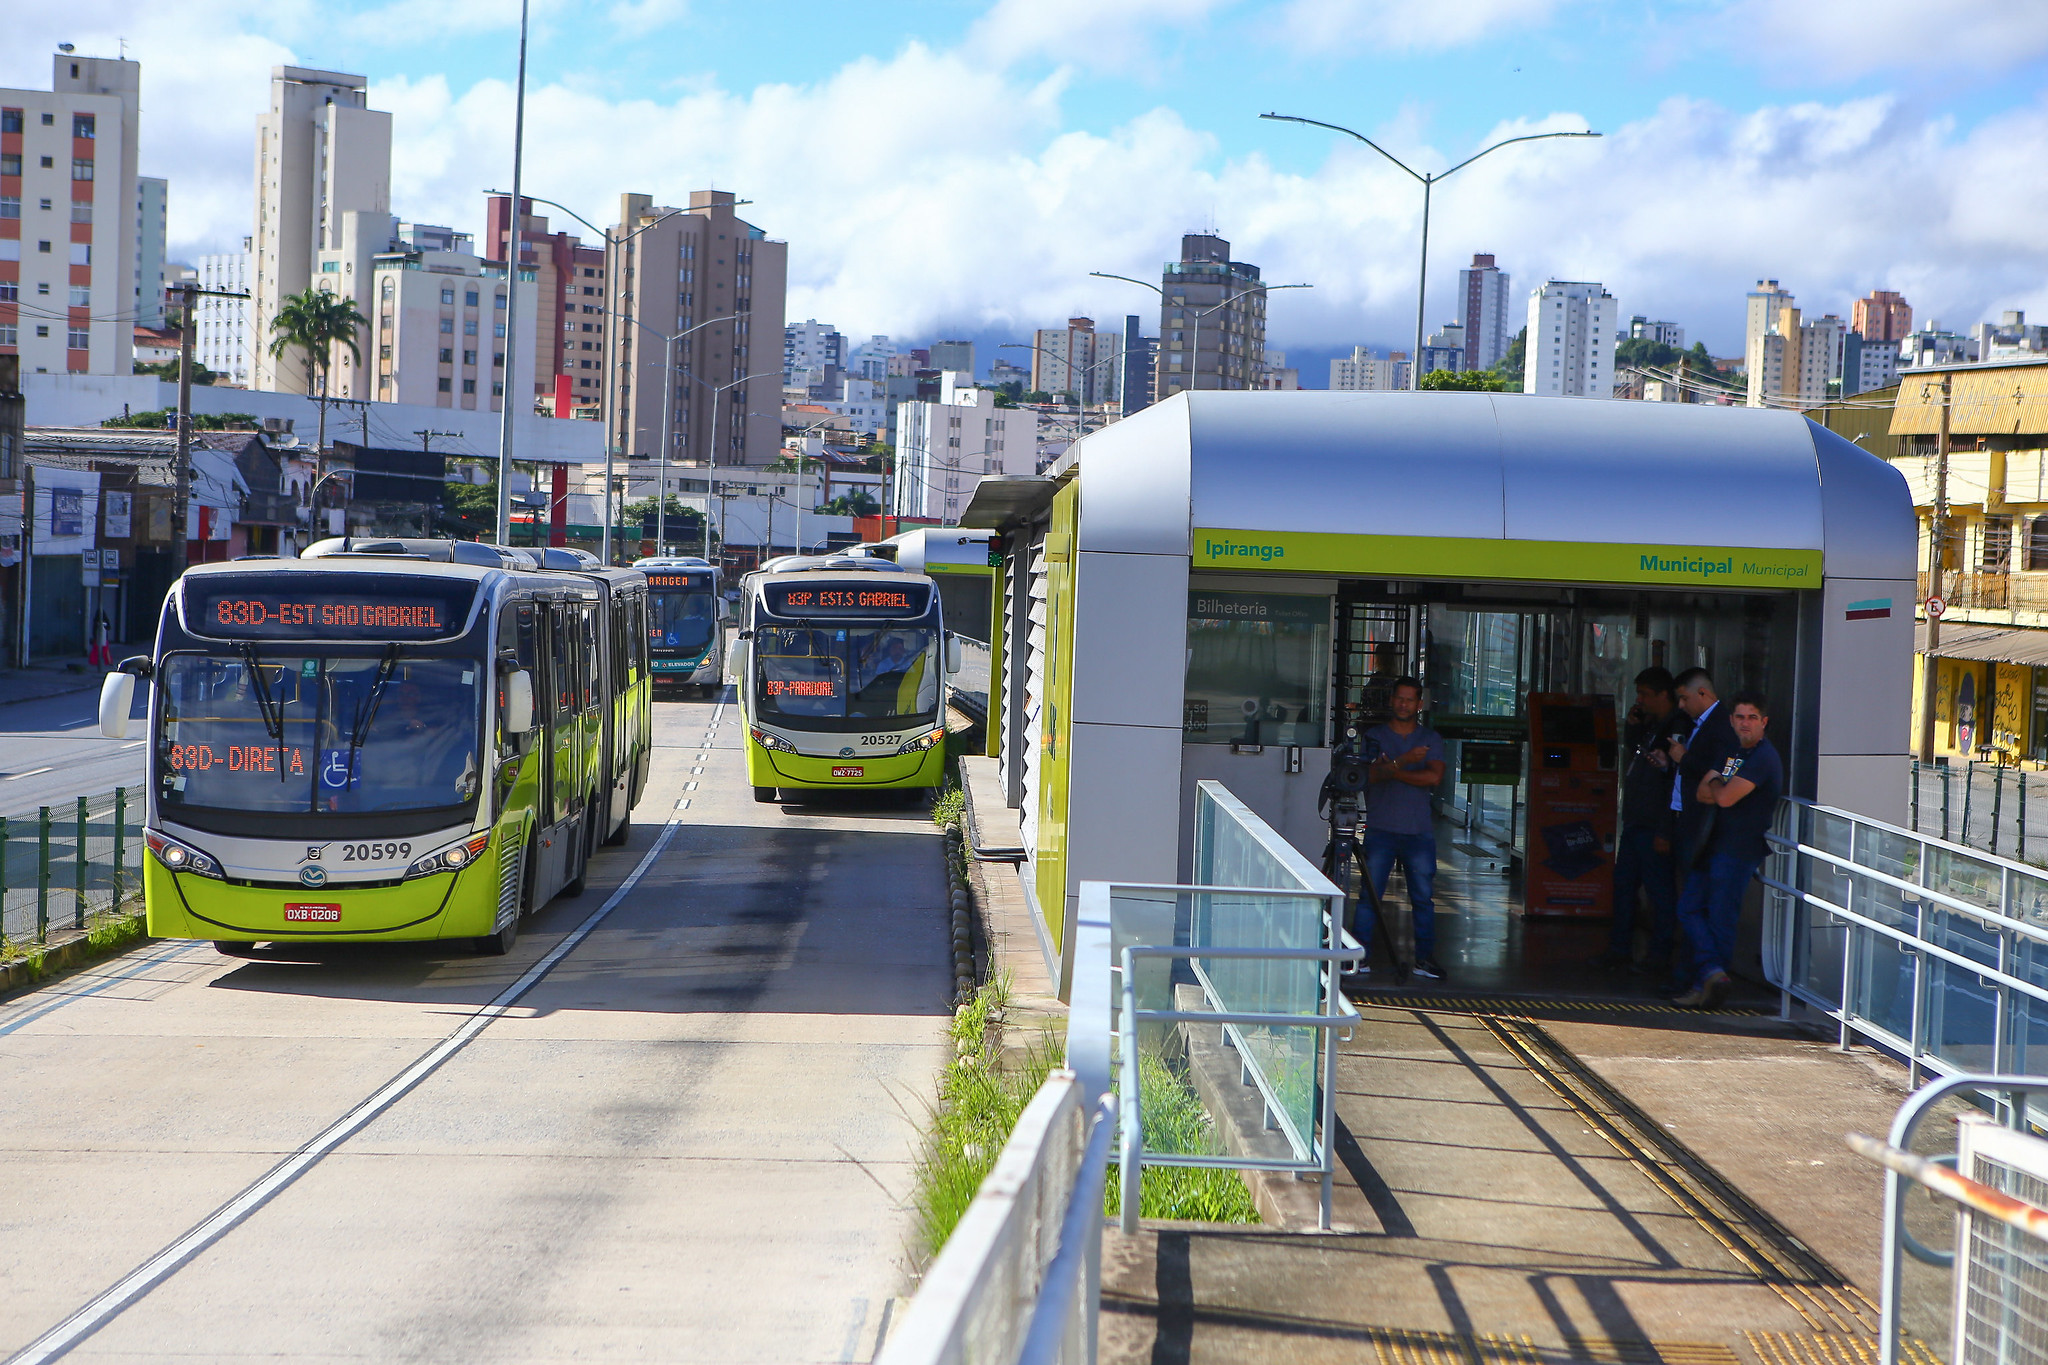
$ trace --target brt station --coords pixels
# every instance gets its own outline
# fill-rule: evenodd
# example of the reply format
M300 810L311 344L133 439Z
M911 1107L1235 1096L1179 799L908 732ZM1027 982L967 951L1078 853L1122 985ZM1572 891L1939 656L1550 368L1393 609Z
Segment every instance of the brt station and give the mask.
M1332 833L1318 800L1338 742L1386 718L1390 681L1411 674L1424 684L1424 722L1444 736L1447 774L1435 791L1437 948L1451 991L1614 992L1590 964L1608 937L1625 718L1639 670L1707 668L1723 701L1744 688L1764 693L1791 795L1894 824L1906 815L1916 517L1900 474L1796 413L1742 408L1454 393L1184 393L1081 440L1044 476L984 479L961 523L1000 538L989 748L1021 827L1025 885L1052 977L1069 993L1081 882L1185 885L1195 880L1197 785L1213 778L1316 866ZM1736 962L1757 981L1759 889L1752 885ZM1385 895L1389 928L1405 930L1408 903L1397 871Z

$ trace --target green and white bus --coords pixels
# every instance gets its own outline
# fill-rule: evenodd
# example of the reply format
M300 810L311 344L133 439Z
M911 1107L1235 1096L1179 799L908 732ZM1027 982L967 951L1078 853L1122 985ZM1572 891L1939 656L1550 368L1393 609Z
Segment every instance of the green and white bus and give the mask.
M772 803L780 792L832 790L892 790L914 795L938 786L943 775L947 676L959 668L960 646L945 635L942 604L934 581L877 558L831 557L778 559L742 579L739 629L728 663L747 728L746 769L757 801Z
M153 655L131 659L107 679L100 704L103 734L125 736L136 680L149 684L144 877L148 933L157 937L211 940L231 954L261 943L470 939L484 953L505 953L525 917L558 895L579 895L597 845L624 842L647 779L651 748L645 576L622 568L533 569L469 562L435 553L436 542L406 542L306 559L216 563L189 569L167 595Z
M707 694L723 686L724 678L726 607L720 596L721 575L718 567L696 556L637 559L632 566L646 575L648 586L648 623L651 678L656 685L692 685Z

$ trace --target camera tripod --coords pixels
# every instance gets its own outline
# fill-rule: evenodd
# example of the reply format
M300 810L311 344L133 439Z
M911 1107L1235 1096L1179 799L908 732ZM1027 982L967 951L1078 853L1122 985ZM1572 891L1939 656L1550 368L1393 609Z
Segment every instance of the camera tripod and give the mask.
M1345 740L1333 749L1331 770L1319 794L1319 810L1325 811L1331 832L1323 854L1322 872L1339 886L1347 889L1350 872L1356 870L1358 889L1355 903L1370 908L1374 925L1373 938L1392 967L1397 984L1406 984L1411 970L1397 952L1367 866L1363 838L1367 822L1361 799L1368 780L1367 769L1378 753L1362 754L1357 730L1350 729ZM1366 739L1362 745L1376 751L1379 746ZM1375 944L1365 944L1369 954Z

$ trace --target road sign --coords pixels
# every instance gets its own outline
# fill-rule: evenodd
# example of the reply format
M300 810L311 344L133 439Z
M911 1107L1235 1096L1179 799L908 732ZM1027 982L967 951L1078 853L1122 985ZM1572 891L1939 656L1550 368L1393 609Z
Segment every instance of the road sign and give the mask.
M1945 612L1945 602L1940 596L1931 596L1926 600L1925 607L1926 614L1929 620L1939 620Z

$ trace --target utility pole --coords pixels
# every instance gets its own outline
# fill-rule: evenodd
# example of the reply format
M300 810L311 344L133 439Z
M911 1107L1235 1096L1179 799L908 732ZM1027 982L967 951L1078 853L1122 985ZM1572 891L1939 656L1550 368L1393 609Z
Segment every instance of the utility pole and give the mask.
M432 455L431 442L435 437L454 438L461 433L417 429L412 433L422 439L424 454ZM424 505L425 515L423 523L423 535L430 539L434 537L437 520L437 509L434 503L430 501ZM445 459L443 473L445 479Z
M1943 374L1940 387L1940 405L1934 492L1930 521L1927 600L1941 599L1944 550L1947 531L1947 488L1951 433L1951 406L1952 375ZM1918 757L1923 764L1933 763L1940 621L1938 614L1923 607L1928 631L1922 661L1922 686Z
M516 81L513 163L506 259L507 308L505 318L504 356L497 480L497 536L499 543L510 544L510 481L512 470L515 422L520 404L532 409L532 393L521 394L516 380L518 345L518 287L524 240L522 198L524 102L526 82L529 0L521 0Z
M192 425L191 394L194 325L193 306L197 285L184 280L179 286L182 301L183 323L180 336L175 450L173 463L174 497L172 513L173 580L182 575L189 566L189 529L187 524L190 487L190 452Z

